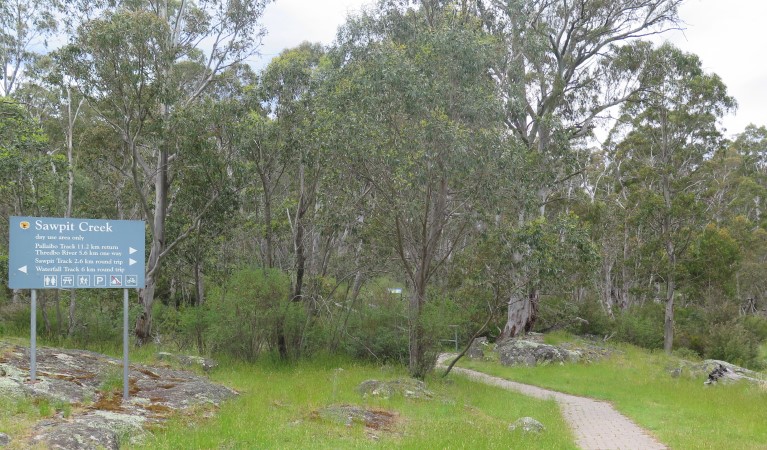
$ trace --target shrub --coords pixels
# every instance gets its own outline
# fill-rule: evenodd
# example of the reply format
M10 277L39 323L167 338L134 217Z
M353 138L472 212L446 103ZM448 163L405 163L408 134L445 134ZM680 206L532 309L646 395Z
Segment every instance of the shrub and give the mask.
M664 305L657 303L645 303L647 304L633 307L616 317L616 335L619 340L630 343L649 349L657 349L663 347L664 332L663 333L664 315Z
M742 323L745 328L756 337L759 341L763 342L767 341L767 317L761 316L749 315L742 318Z
M188 318L187 325L197 327L204 327L204 340L212 352L220 352L247 360L254 360L262 351L276 349L279 337L283 336L292 353L298 353L296 348L304 321L305 314L302 303L291 302L289 297L290 281L286 274L276 269L243 269L234 273L224 286L212 288L204 306L207 316L206 320Z
M408 333L407 306L406 299L399 296L394 296L383 288L373 287L360 294L360 300L356 309L351 311L347 327L340 347L351 356L381 362L389 362L406 363L408 359Z
M738 320L734 320L728 323L712 325L710 333L708 337L705 352L707 358L727 361L738 365L755 369L761 369L763 364L760 357L759 347L760 343L757 337L751 332Z
M586 323L582 322L573 322L567 329L574 333L583 335L586 334L605 336L609 335L615 331L615 321L609 317L601 303L596 300L588 300L576 305L577 309L576 316L588 321Z

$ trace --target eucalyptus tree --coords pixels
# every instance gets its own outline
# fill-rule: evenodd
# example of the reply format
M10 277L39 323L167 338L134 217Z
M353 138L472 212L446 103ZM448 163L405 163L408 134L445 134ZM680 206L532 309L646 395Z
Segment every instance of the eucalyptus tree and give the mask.
M739 190L735 204L738 208L737 212L763 228L767 228L767 127L761 126L749 125L742 133L737 136L732 145L732 149L740 158L742 163L738 172L740 176Z
M641 222L651 229L654 237L650 242L658 245L665 257L660 275L665 282L664 350L669 353L672 349L674 332L674 301L677 290L678 262L703 221L703 209L702 194L707 181L701 177L704 160L714 154L721 144L721 136L716 121L736 104L727 94L726 87L718 76L705 73L697 56L685 53L669 44L665 44L650 54L645 72L648 81L642 91L638 92L622 108L626 122L613 130L620 136L615 159L624 161L623 170L631 170L625 188L632 190Z
M627 100L641 85L642 67L647 46L637 40L663 31L677 24L677 9L682 0L619 0L607 2L602 0L557 1L539 0L488 0L478 2L478 8L487 30L503 39L506 55L494 65L493 74L503 93L506 126L511 133L523 143L524 155L519 159L521 167L514 174L514 204L508 206L511 214L519 218L520 226L546 214L546 206L563 198L562 189L576 185L575 180L583 174L586 154L583 141L610 111ZM507 322L501 337L510 337L530 329L534 323L539 286L528 285L526 291L510 297ZM536 278L524 274L520 277L532 280Z
M314 207L319 184L323 158L321 148L314 139L315 122L311 106L318 79L318 70L324 51L321 45L304 43L295 48L286 50L271 62L261 76L260 85L267 108L267 116L273 117L274 147L268 150L256 144L254 159L262 184L267 230L271 231L271 194L285 168L285 158L295 163L291 174L295 179L296 206L291 218L294 278L292 300L298 302L302 297L308 255L307 240L309 215ZM271 259L270 232L267 236L267 261Z
M51 152L49 141L40 123L34 118L14 99L7 97L0 97L0 181L0 213L6 217L12 215L34 215L39 216L50 215L57 209L59 202L58 192L62 191L65 161L62 157ZM3 244L0 248L0 254L7 258L9 248ZM4 243L8 242L7 235L8 229L3 226ZM18 291L14 291L13 302L18 301ZM48 330L47 316L45 316Z
M140 293L143 312L135 330L140 343L150 336L152 324L151 312L163 259L182 241L194 232L221 194L219 190L202 191L205 200L174 236L169 235L166 224L173 211L177 191L186 188L178 171L187 153L196 151L185 146L173 124L210 89L216 84L221 73L256 53L264 31L258 23L267 0L220 0L197 3L185 1L151 0L108 5L99 14L79 25L71 43L61 52L61 59L78 88L103 121L108 124L121 146L119 157L128 166L123 174L135 190L142 215L146 218L151 236L146 274L146 286Z
M703 168L708 181L704 199L710 220L736 240L741 258L734 276L734 297L740 301L743 312L754 313L760 308L765 291L765 283L759 267L763 266L765 259L765 237L767 229L764 212L767 207L767 137L767 128L750 125L726 146L717 151L715 155L706 161ZM721 273L728 273L729 268L722 268Z
M59 4L58 0L1 0L0 5L0 77L2 81L0 95L11 96L18 86L28 65L34 62L41 54L47 45L47 41L57 30L57 22L56 17Z
M75 149L80 140L82 130L91 118L85 104L85 99L72 87L61 73L61 68L50 55L46 55L25 66L25 80L15 91L14 96L26 104L28 109L37 116L50 140L52 153L62 153L66 155L66 173L67 177L66 194L54 214L70 219L75 213L75 188L76 178L80 178L87 171L78 171L77 163L80 155L76 158ZM75 326L76 291L71 289L68 319L67 334L72 336ZM58 291L56 295L58 308Z
M397 257L410 286L409 311L409 370L412 376L423 378L433 363L432 345L425 334L422 314L435 273L461 243L461 238L484 218L482 211L476 208L489 192L494 179L493 170L500 148L501 125L496 91L488 69L498 47L496 40L482 32L477 20L450 2L439 8L410 8L407 1L383 1L375 8L349 20L339 33L338 45L331 54L338 70L329 77L326 94L333 100L321 113L332 119L336 160L357 183L356 192L367 192L371 209L365 223L375 223L379 233L377 245L390 248Z

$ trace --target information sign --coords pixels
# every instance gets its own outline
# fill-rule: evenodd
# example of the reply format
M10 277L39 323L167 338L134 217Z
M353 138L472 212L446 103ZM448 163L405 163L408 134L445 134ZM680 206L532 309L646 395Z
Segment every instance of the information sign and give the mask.
M145 288L145 225L143 221L110 220L32 217L10 217L9 287L13 289L77 289L100 288Z

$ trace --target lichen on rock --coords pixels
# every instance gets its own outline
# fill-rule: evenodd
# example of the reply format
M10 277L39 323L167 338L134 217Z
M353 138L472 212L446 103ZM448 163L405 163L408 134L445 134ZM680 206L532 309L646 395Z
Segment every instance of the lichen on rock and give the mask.
M196 412L201 408L214 408L237 394L234 390L212 383L208 379L186 371L131 364L129 376L130 400L122 401L121 360L89 351L37 348L37 378L35 382L29 382L29 362L28 349L4 343L2 369L5 375L0 377L0 394L43 398L81 407L70 417L48 419L37 423L30 438L30 445L41 444L53 449L117 449L121 442L137 442L143 439L145 425L161 423L172 415L192 410ZM112 379L109 384L105 380L118 377L117 387Z

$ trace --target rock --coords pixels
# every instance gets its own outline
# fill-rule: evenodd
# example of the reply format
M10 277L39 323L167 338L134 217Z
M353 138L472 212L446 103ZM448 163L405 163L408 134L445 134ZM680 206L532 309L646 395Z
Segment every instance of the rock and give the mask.
M364 397L371 397L388 399L393 395L393 391L388 382L372 379L364 381L358 386L357 391Z
M389 381L373 380L363 381L356 390L364 397L390 398L396 395L400 395L410 399L432 399L433 393L426 388L425 384L421 381L409 378L401 378Z
M7 434L0 432L0 447L4 447L10 444L11 440L11 439Z
M578 354L578 361L584 363L591 363L610 357L615 352L621 352L618 350L605 346L602 339L587 338L583 339L578 339L574 342L568 342L560 343L558 347Z
M45 421L37 425L33 442L46 444L49 449L70 449L85 450L106 448L111 449L118 449L124 439L135 445L144 439L143 424L147 420L140 416L103 411L95 411L78 416L71 422Z
M713 384L720 381L725 382L744 381L756 384L761 384L767 382L767 378L763 375L757 372L720 360L707 360L700 362L693 362L685 360L680 360L678 367L670 370L672 374L677 373L693 378L706 378L704 384Z
M214 360L198 356L188 355L176 355L166 352L160 352L156 355L158 359L168 361L177 362L181 365L186 367L193 366L201 367L206 373L212 369L218 366L218 363Z
M535 419L531 417L522 417L513 423L509 425L509 430L512 431L520 429L524 432L540 433L545 430L545 426L541 423Z
M484 359L484 349L488 346L488 342L487 337L480 337L474 339L471 344L466 354L466 356L472 359Z
M580 353L564 349L551 345L524 340L512 339L504 342L497 346L496 351L499 355L500 362L504 365L523 365L532 366L545 364L571 362L577 362L580 358Z
M143 427L159 424L175 413L183 413L192 409L197 413L207 413L197 409L215 407L238 393L228 388L211 383L207 378L182 370L131 364L129 376L130 398L126 403L122 399L122 360L87 351L37 348L37 381L29 383L29 362L28 349L4 344L0 365L7 375L0 377L0 395L38 397L86 407L77 409L66 421L61 417L40 422L34 428L28 446L40 445L54 449L76 449L117 448L122 443L140 441L144 435Z
M358 406L350 405L331 405L313 412L312 416L316 419L319 419L347 426L351 426L355 423L361 423L367 428L376 430L380 429L387 430L391 428L397 417L396 413L388 411L376 409L366 409Z

